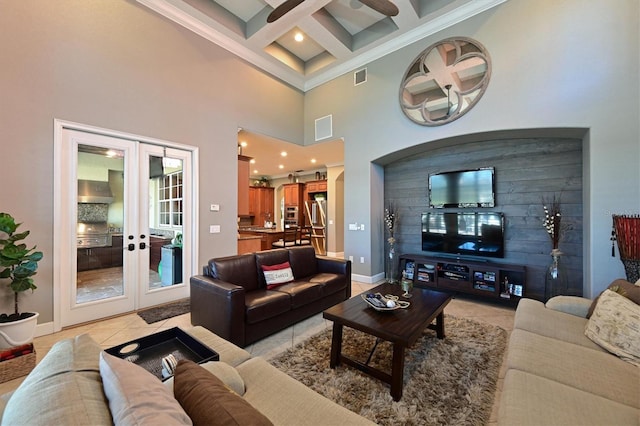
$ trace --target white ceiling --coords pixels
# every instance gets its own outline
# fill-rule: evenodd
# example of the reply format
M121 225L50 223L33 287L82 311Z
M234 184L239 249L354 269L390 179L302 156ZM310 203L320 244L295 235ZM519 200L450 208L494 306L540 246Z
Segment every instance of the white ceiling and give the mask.
M306 0L274 23L266 23L267 16L284 0L136 0L154 11L233 53L279 79L302 91L307 91L341 75L361 69L369 62L502 3L507 0L394 0L400 12L396 17L387 17L362 4L359 0ZM343 165L344 152L342 139L306 146L302 146L239 129L238 142L244 140L248 144L242 153L256 160L251 169L251 179L262 177L286 177L289 173L312 174L329 166ZM292 40L297 32L302 32L305 37L303 43ZM280 151L288 151L288 157L280 157ZM310 163L313 157L317 163Z
M250 175L252 180L265 176L272 178L287 177L290 173L300 176L313 174L317 171L324 172L327 167L344 165L344 145L341 139L311 145L303 146L240 129L238 133L238 143L245 142L247 146L242 148L242 154L253 159L250 169ZM281 152L286 152L287 156L282 156Z
M502 3L507 0L393 0L400 10L396 17L387 17L362 4L357 0L306 0L272 24L266 22L267 15L284 0L136 0L142 4L222 47L298 89L306 91L339 76L356 70L378 58ZM305 37L304 41L298 43L292 39L296 32L301 32Z

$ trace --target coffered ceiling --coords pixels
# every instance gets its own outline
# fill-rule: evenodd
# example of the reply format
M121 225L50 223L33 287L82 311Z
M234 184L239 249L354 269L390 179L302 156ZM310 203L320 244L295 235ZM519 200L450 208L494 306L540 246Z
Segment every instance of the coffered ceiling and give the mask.
M359 0L306 0L272 24L267 22L267 16L284 0L136 0L142 4L229 51L298 89L305 91L322 84L345 73L356 71L370 62L402 47L502 3L507 0L394 0L400 13L393 17L387 17L362 4ZM304 40L300 42L293 40L297 33L304 35Z

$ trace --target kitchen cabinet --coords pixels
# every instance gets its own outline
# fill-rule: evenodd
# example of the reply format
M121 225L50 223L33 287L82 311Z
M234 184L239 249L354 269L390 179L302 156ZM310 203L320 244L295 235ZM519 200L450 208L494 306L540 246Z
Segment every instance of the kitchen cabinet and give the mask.
M249 187L250 165L251 158L246 156L238 155L238 216L249 216Z
M123 237L120 235L112 237L112 245L110 250L111 256L111 266L116 267L123 266Z
M99 247L95 248L83 248L77 249L77 271L84 271L94 269L111 267L111 247Z
M268 187L252 187L249 188L249 210L252 217L252 225L263 226L265 221L274 221L274 188Z
M302 208L303 194L303 183L291 183L289 184L284 184L283 187L285 206L295 206L300 209Z
M112 245L106 247L84 248L77 248L77 271L83 271L95 269L118 267L123 265L123 238L121 235L112 236Z
M311 194L319 192L327 192L327 181L325 180L320 180L316 181L312 181L306 182L306 193Z

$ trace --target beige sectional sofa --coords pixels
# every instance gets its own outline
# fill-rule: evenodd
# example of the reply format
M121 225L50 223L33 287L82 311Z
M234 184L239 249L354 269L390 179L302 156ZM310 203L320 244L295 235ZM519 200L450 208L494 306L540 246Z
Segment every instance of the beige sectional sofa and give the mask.
M640 425L640 368L608 352L585 336L586 315L592 300L567 296L559 296L544 304L535 300L525 299L521 300L516 311L514 327L509 343L506 370L499 408L498 424L506 425Z
M112 424L113 419L101 376L100 346L86 334L58 342L35 368L15 392L2 396L2 425L20 425L89 424L93 425ZM239 381L243 399L276 425L373 425L370 421L334 403L280 371L259 357L252 358L248 352L224 340L202 327L194 327L186 331L206 345L218 352L227 373L235 378L235 383L227 383L226 377L218 376L232 389L237 389ZM164 400L156 395L147 405L147 412L160 411L159 401ZM142 424L155 424L147 419ZM165 383L166 390L172 385ZM155 392L149 388L149 393Z

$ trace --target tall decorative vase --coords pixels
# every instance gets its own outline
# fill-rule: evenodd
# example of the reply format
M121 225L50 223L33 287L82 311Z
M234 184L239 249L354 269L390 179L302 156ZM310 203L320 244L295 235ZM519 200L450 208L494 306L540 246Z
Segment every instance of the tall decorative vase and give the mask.
M562 252L557 248L552 250L551 255L552 259L545 276L545 301L546 301L555 296L560 295L567 295L568 289L568 275L562 259Z
M387 283L393 284L398 282L398 278L397 273L398 273L396 253L395 250L395 240L392 236L388 241L388 250L386 254L385 269L385 279Z

